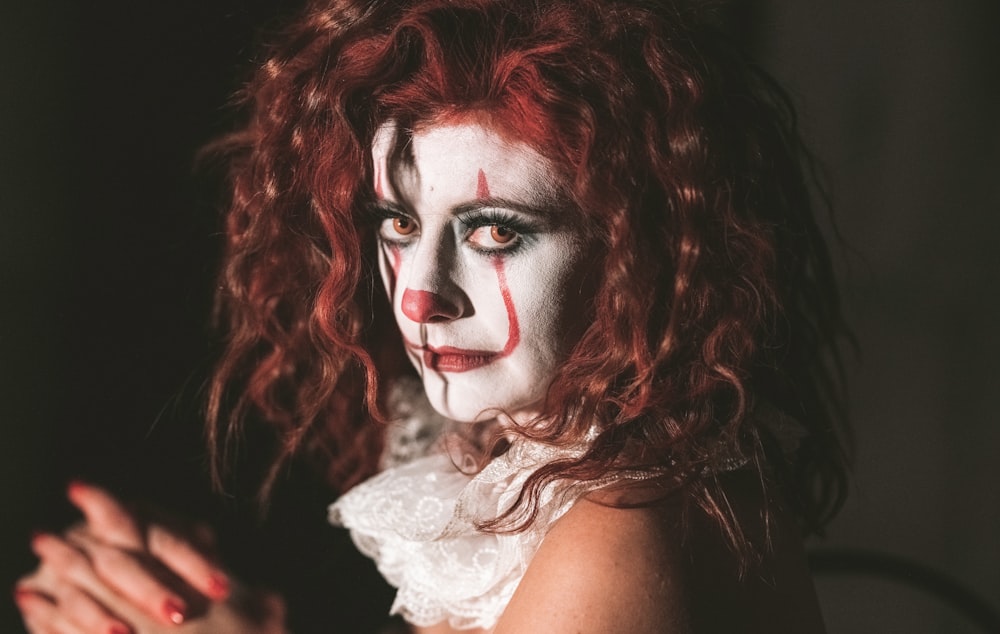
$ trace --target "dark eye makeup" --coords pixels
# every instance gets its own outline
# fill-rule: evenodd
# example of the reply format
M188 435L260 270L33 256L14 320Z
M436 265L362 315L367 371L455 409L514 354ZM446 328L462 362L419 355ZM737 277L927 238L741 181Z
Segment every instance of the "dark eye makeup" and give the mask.
M524 244L538 229L533 224L506 210L493 208L482 208L467 211L459 216L459 220L465 228L465 240L473 250L486 255L513 254L522 248ZM473 237L479 234L478 229L490 228L489 238L496 246L485 246L474 241Z
M463 210L455 216L462 229L462 239L469 248L480 254L493 257L500 255L511 255L521 249L539 229L534 223L507 210L495 208L476 208ZM417 219L394 205L381 203L369 207L368 212L377 228L379 239L386 242L402 246L408 245L419 232L419 223ZM480 231L489 228L488 234Z

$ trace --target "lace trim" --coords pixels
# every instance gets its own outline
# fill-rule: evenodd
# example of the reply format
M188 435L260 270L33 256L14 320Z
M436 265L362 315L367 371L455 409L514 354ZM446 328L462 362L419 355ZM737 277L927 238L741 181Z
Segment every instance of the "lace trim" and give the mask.
M373 559L387 581L399 589L391 610L416 626L430 626L446 620L455 629L492 628L504 611L539 546L552 525L585 494L623 480L642 480L654 477L656 473L636 471L615 474L601 480L584 482L560 480L547 484L541 491L537 516L529 528L517 533L487 533L477 530L478 524L496 518L512 506L527 479L540 467L556 460L579 457L589 443L559 449L524 439L516 439L507 452L491 461L482 471L473 476L459 471L447 454L433 451L440 423L420 423L439 420L437 416L414 410L389 432L389 445L384 461L386 470L349 491L328 508L330 522L347 528L360 551ZM804 432L795 420L769 411L762 421L791 454ZM722 471L735 470L748 462L738 451L716 466Z
M547 531L583 495L619 479L590 482L554 482L542 489L537 518L525 532L496 534L477 531L477 524L496 517L511 507L527 478L541 466L553 460L578 456L583 448L557 449L527 441L519 441L474 477L458 471L448 456L442 454L430 455L390 469L353 488L330 507L330 522L348 528L357 547L373 559L386 580L399 589L391 611L418 626L429 626L446 620L456 629L493 627L508 603Z

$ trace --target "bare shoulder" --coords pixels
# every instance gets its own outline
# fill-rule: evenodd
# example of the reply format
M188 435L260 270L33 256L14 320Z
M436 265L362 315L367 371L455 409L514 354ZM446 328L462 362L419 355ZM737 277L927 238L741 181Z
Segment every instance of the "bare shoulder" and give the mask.
M735 558L715 525L694 518L683 528L676 503L667 501L639 508L618 508L583 499L555 524L539 549L496 629L496 634L520 634L530 632L571 633L700 634L710 632L754 632L814 634L825 632L795 523L736 476L727 488L733 505L751 533L766 504L774 521L768 528L771 545L760 563L741 578Z
M628 509L610 507L584 498L558 521L544 540L496 629L497 634L543 631L552 633L625 632L639 634L659 632L690 632L686 610L686 586L679 529L665 505Z

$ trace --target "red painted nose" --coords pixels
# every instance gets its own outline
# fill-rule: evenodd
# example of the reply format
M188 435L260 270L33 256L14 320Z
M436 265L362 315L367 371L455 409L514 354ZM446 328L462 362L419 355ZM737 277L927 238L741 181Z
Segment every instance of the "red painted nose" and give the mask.
M445 321L456 318L459 314L459 308L455 305L440 295L432 292L421 290L413 290L408 288L404 290L401 304L401 308L404 315L413 321L419 323L427 323Z

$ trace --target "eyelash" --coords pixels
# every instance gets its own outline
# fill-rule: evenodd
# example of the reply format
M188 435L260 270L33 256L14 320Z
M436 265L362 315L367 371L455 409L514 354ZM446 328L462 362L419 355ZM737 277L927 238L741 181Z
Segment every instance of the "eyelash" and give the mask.
M477 210L469 212L459 219L466 230L466 239L477 229L494 226L503 227L512 231L516 234L516 238L509 244L502 247L490 248L482 248L469 243L470 247L478 253L491 256L500 255L510 255L516 253L530 237L535 228L513 214L500 210L493 209L489 210Z
M506 228L516 233L516 237L508 246L493 248L483 248L467 242L469 248L482 255L492 257L499 255L511 255L520 250L536 229L518 217L502 210L492 209L488 210L473 210L462 215L458 220L464 228L464 239L468 239L475 230L486 227L497 226ZM416 224L419 231L419 224L413 217L392 209L378 207L371 210L377 222L377 233L380 240L392 244L404 246L412 240L407 236L389 237L382 230L382 224L386 221L400 218Z

